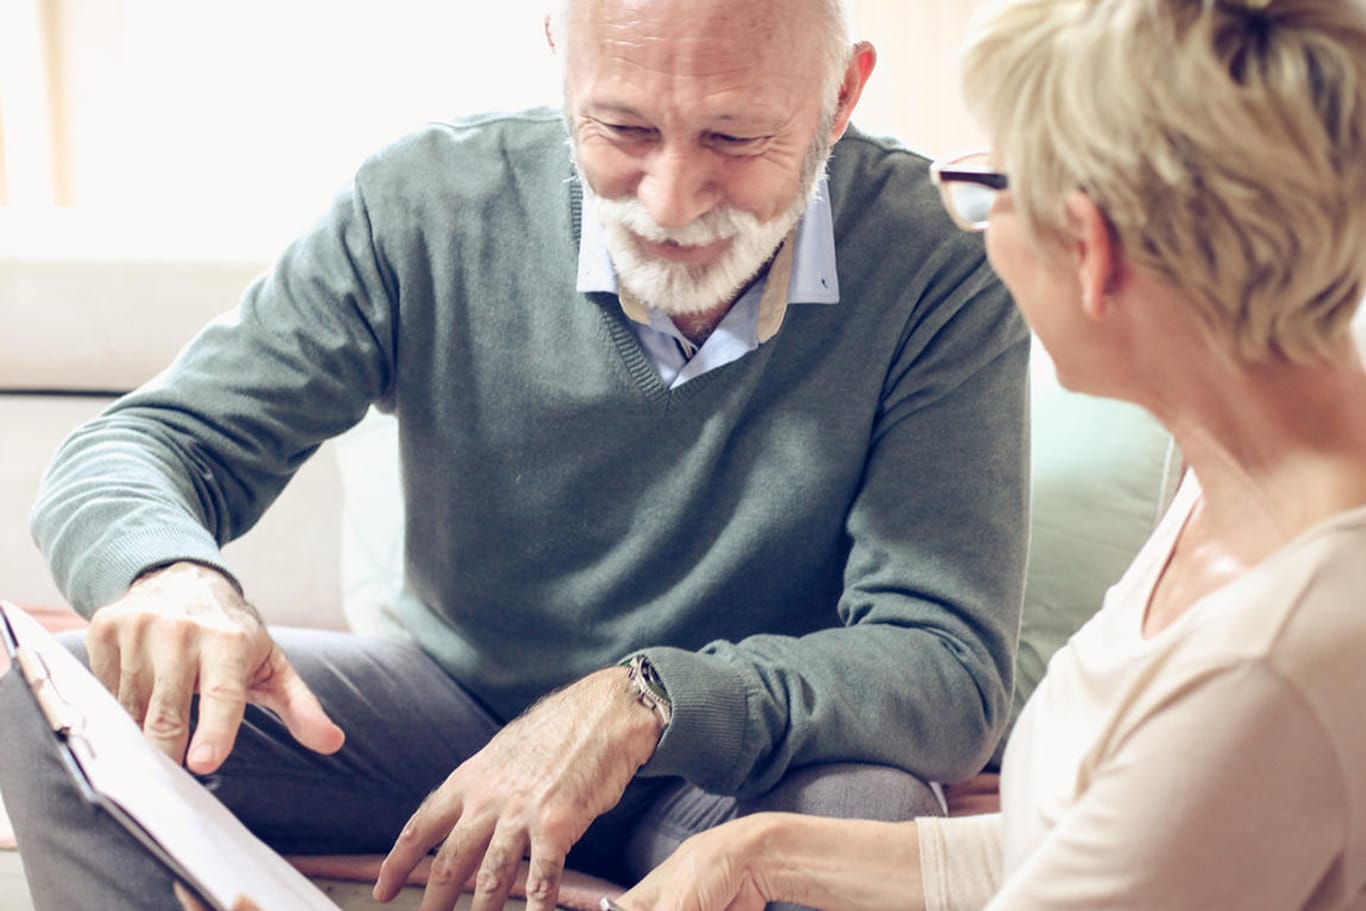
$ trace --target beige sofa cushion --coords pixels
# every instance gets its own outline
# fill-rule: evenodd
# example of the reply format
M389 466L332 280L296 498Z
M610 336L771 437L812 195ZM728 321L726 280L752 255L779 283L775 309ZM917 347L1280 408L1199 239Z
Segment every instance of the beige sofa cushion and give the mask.
M26 521L43 470L65 434L112 402L112 394L131 389L158 373L208 320L237 304L248 285L268 267L268 259L250 256L218 259L182 251L169 257L150 256L113 232L100 233L98 251L82 245L79 225L72 224L72 241L61 250L35 241L0 255L0 338L7 340L0 361L0 597L30 605L64 604L29 534ZM310 460L255 529L225 549L226 557L267 619L274 623L342 628L340 559L341 483L331 443Z
M0 364L0 389L126 391L139 385L164 367L191 336L214 316L236 305L247 285L265 269L261 262L182 261L0 257L0 328L5 338L23 343L8 345Z

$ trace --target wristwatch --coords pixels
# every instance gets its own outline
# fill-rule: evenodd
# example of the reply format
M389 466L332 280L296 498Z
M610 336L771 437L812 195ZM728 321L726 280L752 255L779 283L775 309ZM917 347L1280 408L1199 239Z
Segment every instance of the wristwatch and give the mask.
M620 662L628 669L628 680L638 701L658 715L667 729L672 716L672 705L666 690L656 671L644 654L637 654Z

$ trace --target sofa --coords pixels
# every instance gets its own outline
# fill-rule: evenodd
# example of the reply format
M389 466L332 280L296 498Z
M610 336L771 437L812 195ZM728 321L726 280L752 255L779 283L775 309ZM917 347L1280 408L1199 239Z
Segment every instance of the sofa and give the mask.
M61 616L65 606L27 532L27 514L44 465L66 432L163 367L204 322L233 305L247 284L270 264L265 259L82 255L75 258L0 253L0 405L0 503L0 598ZM1049 361L1036 344L1031 380L1033 485L1030 555L1015 698L1017 712L1055 649L1099 606L1105 590L1122 572L1165 508L1180 476L1181 460L1168 435L1152 418L1134 406L1072 393L1057 386ZM398 490L396 428L392 419L374 412L349 433L321 447L259 524L225 553L269 623L383 632L386 606L401 587L402 511ZM996 803L991 765L977 779L947 788L951 811L991 810ZM0 911L29 911L21 870L15 852L0 850ZM366 886L319 874L319 880L347 909L374 907ZM417 907L418 890L411 888L393 907Z

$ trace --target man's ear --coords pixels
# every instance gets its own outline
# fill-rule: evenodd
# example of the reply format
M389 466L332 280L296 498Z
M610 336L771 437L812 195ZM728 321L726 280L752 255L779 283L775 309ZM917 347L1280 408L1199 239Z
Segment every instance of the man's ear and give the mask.
M840 87L832 140L837 140L842 137L848 126L854 109L869 78L876 64L877 54L875 48L870 42L860 41L854 45L853 54L844 74Z
M1068 194L1065 200L1069 229L1069 254L1077 275L1084 315L1093 318L1103 316L1112 296L1122 279L1123 257L1104 213L1089 196L1077 189Z
M544 32L547 44L553 54L557 52L554 37L554 30L552 20L552 13L547 13L544 18Z

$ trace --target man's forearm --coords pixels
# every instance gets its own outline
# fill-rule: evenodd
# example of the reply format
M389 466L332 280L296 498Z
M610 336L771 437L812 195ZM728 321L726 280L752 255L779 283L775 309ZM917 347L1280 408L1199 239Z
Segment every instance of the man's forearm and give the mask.
M77 610L86 615L120 597L137 578L155 568L185 559L227 573L217 544L188 492L176 483L166 466L173 455L157 447L156 434L138 426L137 419L117 415L99 418L66 441L46 475L30 519L33 537L48 559L59 588Z

